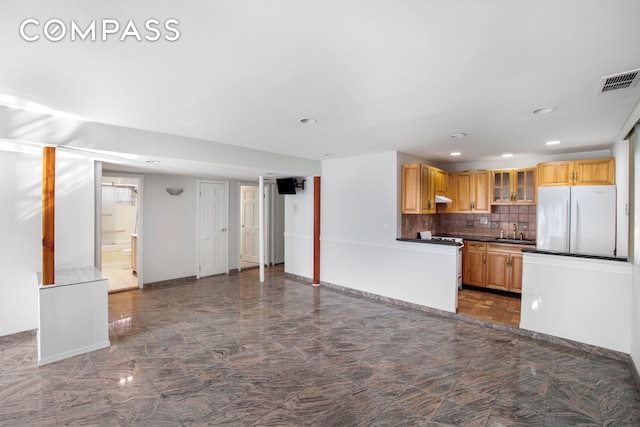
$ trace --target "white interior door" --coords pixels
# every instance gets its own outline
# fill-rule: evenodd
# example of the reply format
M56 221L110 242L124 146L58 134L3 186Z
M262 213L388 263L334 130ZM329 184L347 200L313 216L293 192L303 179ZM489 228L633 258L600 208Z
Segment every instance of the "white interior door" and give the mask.
M242 216L241 221L241 231L242 235L241 242L241 256L243 261L248 262L259 263L259 210L258 187L248 186L242 186L241 189Z
M228 195L228 183L201 181L199 195L200 232L199 237L199 277L228 273L228 212L229 208Z

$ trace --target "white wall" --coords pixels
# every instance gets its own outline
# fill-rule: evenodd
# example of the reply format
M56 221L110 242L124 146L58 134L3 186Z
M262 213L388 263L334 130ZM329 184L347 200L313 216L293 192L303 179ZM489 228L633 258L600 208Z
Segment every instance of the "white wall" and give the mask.
M631 200L632 226L631 232L633 233L630 251L631 259L633 266L633 279L631 303L631 356L637 370L640 370L640 173L637 172L637 167L640 166L640 125L636 125L634 134L630 142L632 152L631 155L630 170L632 173L631 188L632 186Z
M94 262L95 204L94 198L95 190L95 178L93 161L75 153L70 153L58 148L56 155L56 202L55 225L55 261L56 269L66 269L93 266Z
M166 175L145 175L143 195L144 216L143 223L143 275L145 283L149 283L191 276L195 276L197 272L197 240L196 236L197 222L197 179L193 177ZM171 196L165 190L169 187L184 187L184 192L178 196Z
M325 160L322 166L321 225L321 281L343 286L357 290L448 311L455 311L456 284L455 247L402 242L397 242L400 193L400 165L408 159L394 151L355 157Z
M2 236L0 240L0 330L0 336L37 328L37 309L38 299L36 273L41 270L41 198L42 176L42 149L38 147L20 146L20 152L0 151L0 232ZM57 270L90 266L94 263L94 163L83 157L58 149L56 159L56 241L55 264ZM4 144L0 142L1 151Z
M452 164L444 165L443 169L452 172L471 170L498 169L522 168L535 167L538 163L543 162L570 160L592 159L599 158L605 158L613 156L611 150L601 150L597 151L571 153L555 154L543 156L530 156L522 157L516 156L509 158L501 158L490 161L468 162L463 162Z
M285 218L284 229L285 251L284 257L285 267L285 272L299 276L311 279L313 278L313 240L314 208L314 188L313 177L306 177L305 190L298 190L296 195L284 195L284 214Z
M616 255L619 257L627 257L629 244L629 227L630 223L629 208L629 193L630 189L629 184L630 180L629 167L629 160L630 156L629 149L629 140L615 142L612 153L616 160L615 167L615 177L617 198L616 203L617 225L616 230Z
M280 264L285 262L285 242L284 238L285 230L285 224L284 220L285 214L285 195L278 194L276 185L272 185L272 191L274 195L273 200L273 225L272 229L273 249L273 258L275 264Z

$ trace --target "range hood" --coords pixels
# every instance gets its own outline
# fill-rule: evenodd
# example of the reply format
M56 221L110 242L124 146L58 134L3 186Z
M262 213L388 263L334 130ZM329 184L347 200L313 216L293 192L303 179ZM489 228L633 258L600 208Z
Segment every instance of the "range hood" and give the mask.
M440 195L436 195L435 198L435 202L438 203L452 203L452 200L444 196Z

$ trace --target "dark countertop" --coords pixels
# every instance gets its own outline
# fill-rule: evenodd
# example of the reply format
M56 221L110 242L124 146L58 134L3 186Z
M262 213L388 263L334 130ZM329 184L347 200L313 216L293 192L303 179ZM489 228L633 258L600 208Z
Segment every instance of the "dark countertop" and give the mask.
M536 240L529 240L523 239L524 240L515 239L517 240L507 239L500 239L496 237L482 236L476 236L457 234L454 235L450 234L440 234L433 237L454 237L461 238L464 240L485 242L496 243L513 244L530 245L536 246ZM401 240L409 241L420 240L418 236L416 239L403 239Z
M522 252L542 254L558 256L562 256L578 258L605 260L627 262L628 260L627 258L617 257L611 257L595 255L579 254L563 252L556 251L542 250L527 249L523 249Z
M592 259L627 262L628 258L618 257L612 257L593 255L568 253L564 252L544 250L538 250L530 248L523 248L522 252L559 256ZM537 241L527 240L520 240L502 239L485 236L455 235L443 234L434 236L435 237L453 237L462 238L463 240L496 243L512 244L531 245L535 246ZM406 238L396 238L397 241L432 244L440 245L457 246L461 244L446 240L422 239L418 237L414 239Z
M457 242L445 240L424 239L414 238L416 239L404 238L399 238L395 239L398 241L409 242L420 243L431 244L451 246L460 246L463 244Z

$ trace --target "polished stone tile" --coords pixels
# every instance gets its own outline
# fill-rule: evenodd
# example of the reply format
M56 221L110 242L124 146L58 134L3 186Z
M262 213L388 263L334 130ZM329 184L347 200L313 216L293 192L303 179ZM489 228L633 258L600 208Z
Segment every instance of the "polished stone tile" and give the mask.
M323 287L313 287L282 273L281 267L267 269L265 284L258 283L258 270L109 295L109 322L111 347L37 368L37 346L33 332L0 338L0 426L52 426L75 425L116 426L284 426L445 426L592 425L631 426L640 424L640 392L625 361L447 317Z

